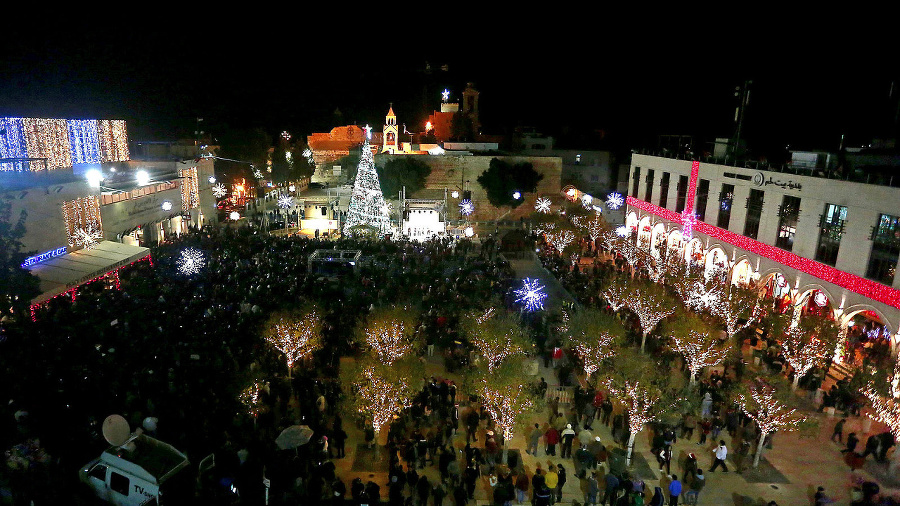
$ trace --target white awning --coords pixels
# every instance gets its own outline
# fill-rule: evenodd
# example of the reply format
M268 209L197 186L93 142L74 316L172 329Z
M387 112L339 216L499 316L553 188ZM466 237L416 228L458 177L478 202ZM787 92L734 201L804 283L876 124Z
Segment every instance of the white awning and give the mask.
M30 272L39 278L41 294L32 300L32 304L41 303L82 284L109 273L123 266L144 258L150 254L150 250L145 247L138 247L112 241L102 241L92 249L83 249L44 261L31 267Z

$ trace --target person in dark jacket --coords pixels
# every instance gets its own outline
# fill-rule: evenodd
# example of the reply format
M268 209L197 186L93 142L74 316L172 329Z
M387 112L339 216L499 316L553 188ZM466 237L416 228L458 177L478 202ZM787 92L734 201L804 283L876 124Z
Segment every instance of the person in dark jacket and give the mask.
M556 502L562 502L562 491L567 479L566 470L562 464L557 464L557 470L558 482L556 492Z
M851 432L848 436L845 449L840 452L845 453L854 452L859 440L855 432Z

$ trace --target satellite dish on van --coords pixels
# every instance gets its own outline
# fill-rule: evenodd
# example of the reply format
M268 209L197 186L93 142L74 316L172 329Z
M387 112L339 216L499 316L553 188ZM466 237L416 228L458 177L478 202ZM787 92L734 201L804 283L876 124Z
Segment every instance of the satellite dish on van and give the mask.
M113 414L108 416L103 422L102 431L104 437L109 444L116 447L121 446L127 442L131 434L130 426L122 415Z

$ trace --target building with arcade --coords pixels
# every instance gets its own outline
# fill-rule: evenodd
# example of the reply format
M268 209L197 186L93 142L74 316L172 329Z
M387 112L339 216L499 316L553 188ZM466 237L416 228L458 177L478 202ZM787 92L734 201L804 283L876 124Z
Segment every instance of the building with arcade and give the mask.
M131 160L125 121L115 120L78 120L22 118L0 118L0 199L10 207L11 217L16 220L24 211L26 232L21 240L25 251L36 252L23 265L40 279L41 294L32 302L39 303L64 293L70 293L86 282L103 279L115 285L119 267L150 257L148 247L214 220L216 215L215 198L211 190L215 182L213 160L206 158L147 160Z
M900 277L895 275L900 249L900 189L883 180L878 184L837 179L834 174L797 166L735 166L649 154L633 153L630 169L625 224L635 242L658 258L677 254L709 275L721 276L725 282L752 286L775 298L784 311L811 312L832 317L840 324L843 338L834 357L839 362L857 360L847 345L847 335L866 345L889 343L892 352L897 354L900 325Z

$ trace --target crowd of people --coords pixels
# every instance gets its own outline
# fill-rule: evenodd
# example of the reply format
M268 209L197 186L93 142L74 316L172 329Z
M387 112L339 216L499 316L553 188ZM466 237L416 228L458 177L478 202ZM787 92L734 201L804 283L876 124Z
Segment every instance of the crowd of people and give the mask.
M5 449L26 441L38 441L44 457L16 473L9 486L23 497L64 497L73 490L78 468L106 448L99 427L108 414L121 413L135 430L148 418L158 420L151 434L186 453L193 462L215 453L218 473L225 473L245 496L262 497L260 476L265 468L274 492L294 489L293 479L317 468L315 443L304 447L293 458L275 450L272 443L285 426L307 424L319 435L340 433L341 386L336 382L339 357L354 354L353 331L375 305L414 301L421 316L420 327L429 344L451 353L459 347L456 322L466 311L502 297L512 284L509 269L492 239L478 244L466 240L417 242L358 239L322 240L297 236L275 237L252 229L204 228L181 236L152 250L152 260L138 262L119 271L119 290L103 280L82 286L74 293L54 298L36 310L33 317L3 322L2 341L5 364L2 387L7 400L0 439ZM324 346L289 377L283 357L261 338L269 313L315 301L322 313ZM348 277L336 279L310 272L307 258L317 249L359 249L365 261ZM207 263L197 275L182 274L176 265L181 251L190 246L202 251ZM237 398L242 389L257 379L266 383L255 420ZM66 483L59 487L43 486L46 481ZM307 485L305 494L316 494Z

